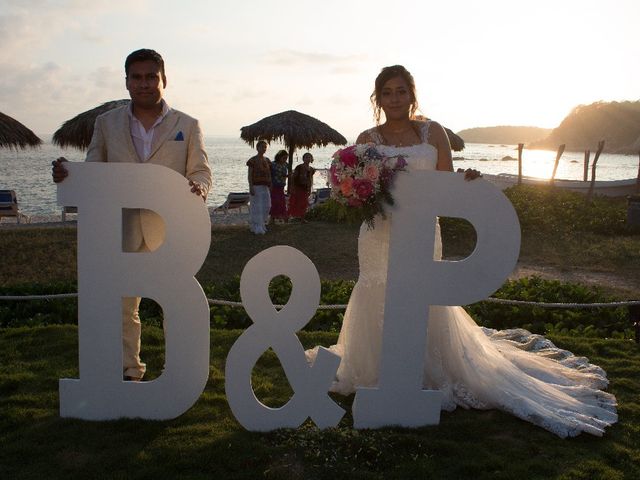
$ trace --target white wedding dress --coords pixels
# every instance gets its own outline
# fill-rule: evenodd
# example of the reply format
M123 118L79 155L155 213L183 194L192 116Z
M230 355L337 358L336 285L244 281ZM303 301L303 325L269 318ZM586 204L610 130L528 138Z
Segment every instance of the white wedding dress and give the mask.
M425 389L443 391L442 410L452 411L457 407L484 409L499 409L544 428L562 437L576 436L582 431L601 436L605 427L617 421L615 396L600 390L607 386L606 373L599 367L589 364L587 359L558 348L545 338L522 329L497 331L478 326L462 307L432 306L430 310L423 382ZM364 223L360 230L358 245L360 274L349 301L338 342L329 349L342 358L331 390L345 395L355 392L356 387L368 387L377 385L382 335L386 274L387 270L390 219L375 218L375 229L369 230ZM385 156L403 155L408 163L407 171L436 168L437 151L428 141L428 122L422 128L423 143L408 147L395 147L383 145L375 130L369 132L378 144L378 150ZM435 257L441 258L442 248L438 226ZM308 360L314 361L318 349L307 351Z

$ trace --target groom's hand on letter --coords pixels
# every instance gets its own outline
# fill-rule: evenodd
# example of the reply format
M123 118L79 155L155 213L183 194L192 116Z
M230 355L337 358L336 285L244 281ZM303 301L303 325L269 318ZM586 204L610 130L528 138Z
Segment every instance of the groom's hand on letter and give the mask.
M57 183L61 182L68 176L68 172L62 162L67 162L66 158L60 157L52 162L52 177L54 182Z

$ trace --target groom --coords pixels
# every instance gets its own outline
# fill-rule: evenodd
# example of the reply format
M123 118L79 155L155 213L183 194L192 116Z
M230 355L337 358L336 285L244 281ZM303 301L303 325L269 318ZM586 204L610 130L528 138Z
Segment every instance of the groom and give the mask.
M187 178L192 192L205 200L212 182L211 173L203 142L203 137L197 120L179 111L170 108L162 96L167 83L162 56L153 50L141 49L131 53L125 60L126 86L132 101L127 105L112 110L96 118L92 139L87 153L86 162L121 162L158 164L171 168ZM161 218L151 210L139 209L124 209L123 214L123 252L142 252L155 250L162 244L164 236L164 225ZM139 357L141 328L138 312L140 297L123 298L123 380L141 381L147 367ZM53 180L57 183L63 181L69 173L63 165L67 160L62 157L53 162Z

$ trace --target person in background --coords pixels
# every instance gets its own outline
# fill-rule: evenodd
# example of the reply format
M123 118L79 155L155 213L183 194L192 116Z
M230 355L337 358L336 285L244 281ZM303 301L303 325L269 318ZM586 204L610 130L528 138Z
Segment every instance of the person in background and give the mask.
M249 159L246 164L248 167L248 179L250 195L250 217L249 222L251 232L259 235L267 233L266 226L271 205L271 197L270 193L271 185L271 161L264 155L267 149L267 143L261 140L257 144L257 154Z
M86 162L109 162L148 163L166 166L186 177L193 193L205 199L212 183L212 178L201 130L197 120L168 106L162 95L167 84L163 58L155 50L141 49L131 53L125 60L125 81L131 100L129 104L109 111L97 117L86 158ZM155 250L162 244L164 236L164 224L161 218L149 209L126 209L123 213L123 250L127 252L146 252ZM123 377L125 381L141 381L147 367L140 359L140 347L141 325L139 315L140 297L123 298ZM51 164L54 183L63 182L69 173L64 164L67 160L61 156Z
M291 218L298 219L306 224L304 217L308 208L309 198L313 184L313 176L315 172L314 168L309 165L313 162L313 155L308 152L303 155L303 163L299 165L294 169L292 177L292 187L289 202L289 214Z
M285 188L289 172L287 162L288 154L286 150L281 150L275 155L275 160L271 165L271 178L272 182L271 189L271 203L270 216L272 221L280 220L287 221L288 217L285 195Z

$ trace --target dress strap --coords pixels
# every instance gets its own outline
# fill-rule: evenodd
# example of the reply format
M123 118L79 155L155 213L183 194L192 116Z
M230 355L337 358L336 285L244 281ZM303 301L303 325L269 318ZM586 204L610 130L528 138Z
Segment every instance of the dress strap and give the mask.
M422 122L421 129L422 139L423 143L428 143L429 141L430 127L431 121L430 119L426 119L426 121Z
M384 139L380 133L377 127L374 127L367 130L367 133L372 141L377 145L384 144Z

